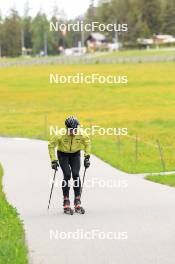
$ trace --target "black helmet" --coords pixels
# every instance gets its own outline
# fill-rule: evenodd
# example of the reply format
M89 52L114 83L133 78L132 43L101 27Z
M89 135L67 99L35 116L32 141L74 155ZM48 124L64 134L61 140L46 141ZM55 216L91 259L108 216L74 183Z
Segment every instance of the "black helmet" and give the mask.
M78 119L76 118L77 117L72 116L68 117L65 121L65 124L67 128L69 128L74 129L78 127L79 123Z

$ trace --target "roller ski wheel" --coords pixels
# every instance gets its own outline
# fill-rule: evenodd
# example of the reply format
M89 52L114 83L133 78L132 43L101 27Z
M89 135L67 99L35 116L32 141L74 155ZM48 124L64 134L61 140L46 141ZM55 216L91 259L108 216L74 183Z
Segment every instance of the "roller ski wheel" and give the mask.
M69 215L73 215L74 211L71 209L70 205L70 201L68 197L64 197L63 204L64 213Z
M75 207L75 213L80 214L85 214L85 209L83 207L79 206L80 207Z
M74 211L69 207L65 208L64 209L64 213L69 215L73 215L74 213Z

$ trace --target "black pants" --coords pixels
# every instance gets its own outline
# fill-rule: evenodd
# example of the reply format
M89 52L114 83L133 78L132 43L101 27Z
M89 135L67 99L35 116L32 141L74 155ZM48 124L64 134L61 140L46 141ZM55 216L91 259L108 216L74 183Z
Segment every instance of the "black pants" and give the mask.
M75 197L80 196L81 184L79 173L80 169L80 151L79 151L75 153L65 153L58 151L57 153L60 166L63 172L64 178L62 185L63 194L64 198L65 196L69 197L69 189L70 191L69 182L70 178L71 180L71 175L72 175L74 183L74 191Z

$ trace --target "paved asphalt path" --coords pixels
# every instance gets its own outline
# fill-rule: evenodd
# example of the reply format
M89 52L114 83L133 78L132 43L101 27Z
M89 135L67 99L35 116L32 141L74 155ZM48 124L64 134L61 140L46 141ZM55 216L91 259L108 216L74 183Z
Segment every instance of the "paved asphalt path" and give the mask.
M103 264L174 264L175 260L175 189L147 181L136 175L130 175L117 170L93 156L91 160L92 164L87 173L88 185L84 190L82 200L83 204L86 209L86 215L76 215L72 216L64 215L62 211L62 195L57 181L57 186L54 190L51 208L49 212L47 210L48 199L50 190L50 180L54 174L50 168L50 163L47 148L47 142L34 140L0 138L0 159L4 168L4 190L10 203L17 208L21 218L23 220L26 233L26 239L29 247L30 263L37 264L90 264L94 263ZM63 178L60 170L58 179ZM94 182L94 188L88 186ZM111 234L116 238L111 240ZM111 183L116 187L110 188ZM77 235L82 236L77 239ZM88 239L90 234L91 239ZM104 184L108 186L103 187Z

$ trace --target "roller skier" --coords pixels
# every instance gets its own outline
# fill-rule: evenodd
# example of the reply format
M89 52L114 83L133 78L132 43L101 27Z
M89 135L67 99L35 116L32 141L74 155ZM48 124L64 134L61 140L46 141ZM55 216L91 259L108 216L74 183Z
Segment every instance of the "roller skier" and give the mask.
M48 146L52 169L56 171L60 165L63 172L64 178L62 183L63 199L63 205L64 213L68 214L72 214L74 212L70 206L69 192L70 188L69 186L69 182L72 176L74 183L74 208L76 213L84 214L85 212L84 208L81 205L81 182L79 173L80 171L80 152L83 148L84 152L84 166L86 170L90 165L90 157L91 143L89 138L84 131L79 129L79 122L76 117L70 116L65 120L66 132L65 134L59 132L58 135L54 135L50 140ZM55 151L57 151L57 157L56 159Z

